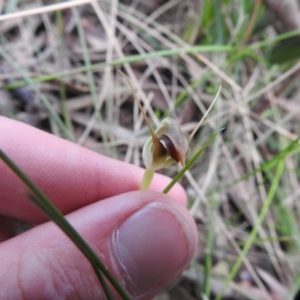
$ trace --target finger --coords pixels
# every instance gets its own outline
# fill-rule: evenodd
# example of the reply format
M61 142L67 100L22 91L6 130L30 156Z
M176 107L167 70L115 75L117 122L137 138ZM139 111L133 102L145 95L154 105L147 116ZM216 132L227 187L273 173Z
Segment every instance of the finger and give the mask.
M13 160L42 190L63 213L68 213L83 206L108 197L130 191L138 190L144 170L140 168L100 155L89 150L26 125L0 116L0 146ZM45 219L43 215L31 205L25 195L28 190L6 165L0 160L0 214L31 222L39 222ZM167 185L170 179L160 175L156 175L151 186L152 190L161 191ZM181 186L177 185L169 194L177 200L185 204L186 196Z
M195 223L187 210L179 203L168 196L155 192L148 191L144 192L139 191L116 196L112 198L92 204L69 215L68 219L93 248L124 287L133 299L149 299L181 273L190 262L196 250L197 238ZM37 227L0 245L0 299L70 299L105 299L89 263L61 231L53 224L49 222Z
M15 220L13 220L7 217L1 216L0 217L0 243L15 236L16 234L16 227Z

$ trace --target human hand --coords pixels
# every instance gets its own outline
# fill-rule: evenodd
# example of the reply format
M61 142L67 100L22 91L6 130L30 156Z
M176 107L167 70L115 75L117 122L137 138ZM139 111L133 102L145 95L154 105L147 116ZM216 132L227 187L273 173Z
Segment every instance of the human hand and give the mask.
M10 156L16 163L42 190L61 211L75 228L91 246L133 299L150 299L182 272L190 262L196 250L197 238L195 223L185 207L186 197L184 190L177 184L167 196L160 193L170 180L162 175L155 175L149 191L137 191L143 175L143 169L105 157L66 141L16 121L0 117L0 148ZM26 197L27 188L0 159L0 226L0 299L106 299L89 263L71 241L31 203ZM32 223L36 226L28 231L10 239L11 218Z

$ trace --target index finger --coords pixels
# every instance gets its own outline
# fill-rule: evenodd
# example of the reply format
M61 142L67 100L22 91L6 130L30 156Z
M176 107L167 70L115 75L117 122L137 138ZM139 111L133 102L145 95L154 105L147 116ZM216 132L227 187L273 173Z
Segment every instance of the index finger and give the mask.
M126 192L138 190L144 170L138 167L100 155L80 146L24 124L0 116L0 147L37 185L64 214L68 213L93 202ZM46 218L31 204L25 195L28 189L4 163L0 160L0 214L31 222L41 222ZM158 174L154 177L151 190L162 191L171 179ZM182 187L177 185L168 194L184 204L186 203L186 196Z

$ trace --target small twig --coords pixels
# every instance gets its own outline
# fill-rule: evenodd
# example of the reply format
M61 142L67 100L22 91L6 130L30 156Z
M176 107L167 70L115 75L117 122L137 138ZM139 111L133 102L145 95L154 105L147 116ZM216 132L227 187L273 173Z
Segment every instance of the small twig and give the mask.
M220 86L216 95L213 101L210 106L207 110L206 112L198 124L189 136L188 139L189 143L190 142L194 135L200 127L208 114L212 108L218 98L219 95L221 91L222 86Z
M31 9L23 11L2 15L0 15L0 22L2 21L29 16L46 13L52 12L54 11L67 9L73 7L78 6L96 1L97 0L76 0L72 1L66 2L45 6Z
M247 41L253 29L257 16L261 3L262 0L256 0L255 4L254 5L253 11L252 13L249 21L245 32L243 37L241 41L241 45L244 45Z

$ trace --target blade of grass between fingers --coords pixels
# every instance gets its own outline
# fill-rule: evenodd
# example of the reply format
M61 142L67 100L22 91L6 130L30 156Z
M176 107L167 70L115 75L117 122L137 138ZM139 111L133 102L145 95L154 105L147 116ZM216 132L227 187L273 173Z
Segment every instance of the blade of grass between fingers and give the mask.
M81 250L78 245L79 243L80 245L80 240L71 233L68 228L65 227L66 224L59 217L55 215L53 215L53 212L48 206L41 202L39 198L33 194L32 193L28 193L28 198L42 211L49 217L49 219L53 220L58 227L62 229L62 230L74 243L77 247ZM96 275L100 284L102 287L107 299L110 300L114 300L114 298L111 292L108 287L106 282L103 277L103 276L99 270L99 267L97 266L97 262L91 260L85 255L88 260L89 260Z
M216 137L218 133L219 132L215 133L214 133L198 152L186 163L185 167L181 169L167 186L163 191L163 193L167 194L171 189L178 181L184 174L187 170L191 168L193 164L197 161L198 157L202 154L207 147L213 142Z
M105 279L99 269L97 265L98 264L92 263L92 266L95 273L102 287L107 298L107 299L111 299L113 300L115 299L105 280Z
M25 82L32 87L32 88L38 96L48 111L50 115L53 119L58 125L61 130L69 140L72 140L72 136L69 130L68 129L62 121L59 116L54 109L45 96L40 91L36 86L31 78L27 76L26 72L20 68L17 63L15 63L13 59L0 47L0 54L24 79Z
M91 248L87 243L80 235L72 226L63 215L52 203L46 196L26 175L0 148L0 157L17 176L27 185L34 195L34 197L30 192L29 198L61 229L73 242L79 249L91 264L96 267L99 268L119 294L124 300L130 300L130 298L118 282Z
M250 248L254 242L259 229L268 211L268 210L272 203L281 178L282 174L284 170L284 161L282 158L278 163L275 176L267 196L267 198L263 205L260 213L254 227L251 232L243 249L231 270L231 271L226 280L224 287L221 292L215 300L221 300L225 290L236 275L246 256Z

